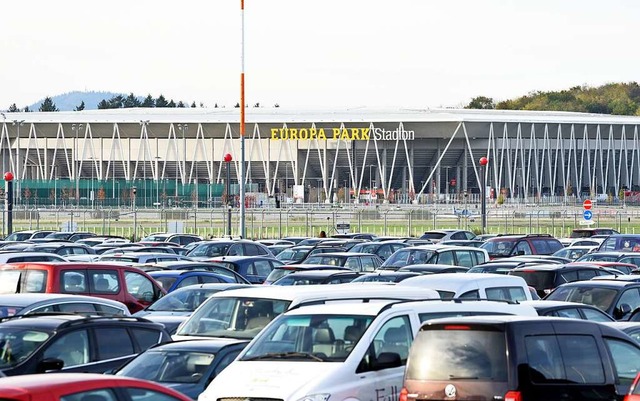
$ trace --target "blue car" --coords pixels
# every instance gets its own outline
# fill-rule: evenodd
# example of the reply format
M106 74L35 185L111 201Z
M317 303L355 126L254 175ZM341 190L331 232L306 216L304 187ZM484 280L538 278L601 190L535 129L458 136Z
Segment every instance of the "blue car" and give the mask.
M235 359L242 349L248 344L249 340L227 339L217 339L213 340L193 340L168 343L153 347L142 353L114 373L118 376L130 377L157 382L178 391L195 400L199 395L214 378Z
M223 266L236 272L243 276L252 284L262 284L274 268L284 265L284 263L272 257L258 256L227 256L223 257L218 257L211 260L212 263Z
M207 283L235 283L234 279L228 276L212 272L193 270L188 271L174 270L165 270L163 271L155 271L147 273L154 279L161 284L164 289L169 293L176 289L191 285Z

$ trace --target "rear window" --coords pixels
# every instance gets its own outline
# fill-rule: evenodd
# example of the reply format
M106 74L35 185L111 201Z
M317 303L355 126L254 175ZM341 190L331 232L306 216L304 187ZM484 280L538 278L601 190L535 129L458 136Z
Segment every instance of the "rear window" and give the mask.
M510 275L521 277L528 283L526 284L539 290L554 288L557 286L554 284L555 280L556 272L550 271L524 270L511 270Z
M406 380L434 381L477 380L507 382L507 366L505 337L504 332L464 326L443 326L443 329L425 330L419 332L411 348L406 370Z
M509 256L511 253L516 241L510 240L498 240L494 241L488 241L480 247L484 249L491 255L496 256Z
M569 238L588 238L594 235L596 235L595 234L594 230L586 230L574 229L571 234Z

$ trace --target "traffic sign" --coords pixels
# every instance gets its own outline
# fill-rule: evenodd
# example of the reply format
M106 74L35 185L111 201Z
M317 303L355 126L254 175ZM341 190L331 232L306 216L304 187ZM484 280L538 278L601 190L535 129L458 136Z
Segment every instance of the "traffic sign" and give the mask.
M590 210L586 210L583 212L583 216L584 220L588 220L587 221L592 219L593 214Z
M592 201L589 199L585 199L583 203L583 208L586 210L590 210L592 207Z

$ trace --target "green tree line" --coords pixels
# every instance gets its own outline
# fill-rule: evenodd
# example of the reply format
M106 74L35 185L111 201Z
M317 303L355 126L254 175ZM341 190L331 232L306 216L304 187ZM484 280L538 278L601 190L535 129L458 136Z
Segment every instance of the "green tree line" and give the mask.
M464 108L471 109L531 110L546 111L570 111L602 114L625 115L640 115L640 86L636 81L627 83L611 83L596 87L582 86L573 87L567 90L555 91L536 91L515 99L501 101L496 103L492 98L484 96L475 97Z

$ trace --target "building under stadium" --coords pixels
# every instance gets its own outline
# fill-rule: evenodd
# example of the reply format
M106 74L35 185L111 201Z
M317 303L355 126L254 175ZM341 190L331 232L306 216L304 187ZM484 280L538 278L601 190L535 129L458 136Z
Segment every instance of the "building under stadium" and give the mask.
M491 194L526 199L555 196L617 194L623 189L638 190L640 186L639 117L560 112L434 109L377 110L360 108L340 110L288 110L284 108L248 108L245 147L247 191L274 196L285 193L291 197L304 197L306 202L333 199L336 195L374 193L377 199L393 202L405 202L452 193L479 194L484 171ZM112 202L135 184L140 199L191 197L194 192L199 202L221 195L225 174L224 154L232 154L233 160L230 164L233 184L240 181L239 109L234 108L154 108L58 112L2 113L0 148L3 171L12 171L17 178L17 198L35 197L46 203L54 198L94 198L94 192L100 187L102 200ZM489 160L486 170L481 170L478 160L484 156Z

